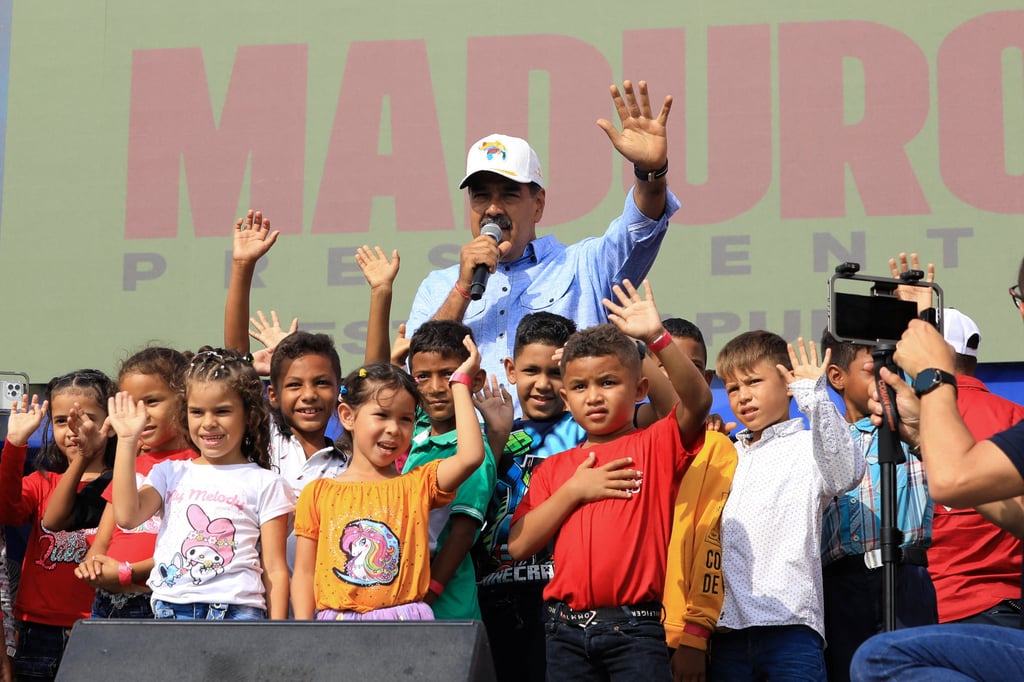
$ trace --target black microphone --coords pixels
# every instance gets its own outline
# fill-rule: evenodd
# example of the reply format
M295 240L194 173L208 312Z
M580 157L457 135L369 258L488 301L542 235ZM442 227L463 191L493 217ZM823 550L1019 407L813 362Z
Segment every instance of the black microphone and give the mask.
M470 291L470 298L475 301L480 299L483 295L486 288L486 284L490 274L488 266L484 264L479 264L475 266ZM492 237L498 245L503 241L501 228L494 222L489 222L481 227L480 234Z

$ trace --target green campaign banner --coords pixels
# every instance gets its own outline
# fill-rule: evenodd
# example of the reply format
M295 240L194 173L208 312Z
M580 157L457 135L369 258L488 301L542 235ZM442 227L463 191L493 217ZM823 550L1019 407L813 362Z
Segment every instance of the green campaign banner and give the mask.
M380 3L152 2L65 0L48 3L2 3L0 54L7 50L0 229L3 329L0 364L39 381L80 366L113 370L124 356L152 341L184 349L220 344L233 224L250 207L261 210L283 234L256 272L251 306L333 335L347 370L362 360L369 292L353 257L363 243L399 250L402 260L393 309L395 326L404 319L418 284L430 270L454 264L469 235L465 198L458 188L469 143L494 131L526 137L538 151L547 181L547 205L539 229L567 243L601 233L620 209L634 176L594 121L615 116L607 88L625 79L648 80L654 103L671 94L669 188L682 200L651 276L661 311L694 320L706 333L712 357L732 335L755 327L817 339L826 323L826 283L837 263L856 260L867 274L888 275L888 257L912 250L934 265L947 302L975 318L982 330L981 362L1019 360L1020 329L1005 294L1022 255L1021 218L1024 209L1024 6L1021 2L689 3L654 0L636 8L618 3Z

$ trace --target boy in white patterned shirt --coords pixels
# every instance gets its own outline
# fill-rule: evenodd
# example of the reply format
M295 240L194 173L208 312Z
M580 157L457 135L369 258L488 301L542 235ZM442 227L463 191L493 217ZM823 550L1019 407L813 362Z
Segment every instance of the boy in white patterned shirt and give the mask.
M716 633L711 638L710 680L777 679L825 680L823 607L820 542L823 509L834 496L854 488L864 475L865 459L855 447L844 421L827 395L824 373L830 354L818 365L814 343L809 352L800 338L796 350L777 335L761 330L744 333L730 341L720 352L715 368L724 383L732 411L745 428L737 437L738 463L727 503L721 516L722 554L725 597ZM792 397L811 423L808 431L800 418L790 419L790 401Z

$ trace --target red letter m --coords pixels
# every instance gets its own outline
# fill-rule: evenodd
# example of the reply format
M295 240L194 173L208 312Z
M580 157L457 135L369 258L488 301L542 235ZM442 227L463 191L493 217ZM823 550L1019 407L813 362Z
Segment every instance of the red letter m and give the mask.
M250 205L273 217L276 228L286 232L301 232L305 134L307 46L301 45L239 47L218 127L215 121L202 54L199 48L140 50L133 53L125 228L125 238L176 238L179 219L179 182L183 159L195 236L227 236L235 217L250 156Z

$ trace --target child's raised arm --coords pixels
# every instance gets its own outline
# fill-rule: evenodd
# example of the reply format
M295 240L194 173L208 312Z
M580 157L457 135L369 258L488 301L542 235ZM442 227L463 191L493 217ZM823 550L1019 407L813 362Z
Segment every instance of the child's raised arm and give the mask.
M380 247L370 247L365 245L358 248L355 258L370 288L370 301L365 355L364 359L366 363L386 363L390 361L390 320L393 288L400 266L400 258L397 250L393 250L389 260Z
M848 491L862 480L866 464L863 452L855 446L847 424L828 396L823 377L831 359L831 351L827 349L822 360L818 363L816 345L812 340L807 348L803 338L798 338L796 346L789 344L788 349L792 371L780 364L776 366L786 381L799 409L808 417L813 444L814 456L825 485L825 493L833 495Z
M243 354L248 353L250 349L249 336L249 293L257 261L270 250L279 235L279 231L270 231L270 218L264 219L261 212L250 209L245 218L239 218L236 222L233 233L232 264L225 308L224 329L224 343L226 348L234 349Z
M629 280L624 280L621 287L617 285L612 289L620 303L616 304L608 299L602 300L609 313L609 319L623 333L646 342L649 350L655 354L667 373L679 401L676 411L682 445L687 446L703 435L706 418L710 410L712 399L710 389L700 372L689 358L671 341L671 337L664 328L654 302L653 292L648 280L643 281L644 298L633 286Z
M154 515L163 506L160 494L148 485L137 488L135 461L139 438L146 425L147 415L143 401L135 402L127 392L122 391L108 399L108 423L118 437L113 478L113 502L115 523L123 528L135 528Z
M68 414L68 428L77 440L78 455L72 458L67 469L55 488L46 507L42 522L43 527L51 531L61 531L71 529L78 492L78 486L83 476L98 457L102 457L106 447L109 428L106 424L98 425L83 411L78 403L74 403Z
M272 350L286 337L298 330L298 318L293 318L290 327L286 330L281 326L277 310L270 310L270 321L261 310L257 310L257 317L250 317L251 328L248 332L249 336L259 341L268 349Z
M397 335L390 350L390 360L391 364L404 368L406 367L409 351L411 344L411 339L406 336L406 323L400 323Z
M902 285L896 287L895 293L896 297L902 300L915 302L917 306L919 315L932 306L932 289L927 287ZM893 279L899 279L902 273L912 270L921 270L918 253L911 253L909 265L906 252L901 252L898 257L899 263L896 258L890 258L888 262ZM925 272L924 282L933 283L935 279L935 267L933 263L929 263Z
M33 395L30 402L28 396L24 395L21 400L16 401L9 416L3 457L0 457L0 524L19 526L29 519L34 509L22 495L22 483L28 440L41 424L44 416L48 412L49 402L44 400L41 406L37 395Z
M473 395L473 403L482 416L488 444L495 457L500 459L508 440L514 421L514 408L511 396L494 374L488 376L482 388Z
M437 472L437 484L440 489L446 491L455 491L484 460L485 453L482 432L477 419L472 399L472 382L480 367L480 356L476 345L468 334L462 341L469 352L469 356L452 375L450 380L455 410L457 450L455 455L444 460L439 464Z
M271 310L271 319L268 320L262 310L257 310L257 317L249 317L253 328L248 331L249 336L261 342L266 347L252 353L252 365L260 376L269 376L273 352L283 339L298 330L298 318L293 318L290 327L286 330L281 327L277 311Z

